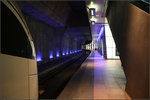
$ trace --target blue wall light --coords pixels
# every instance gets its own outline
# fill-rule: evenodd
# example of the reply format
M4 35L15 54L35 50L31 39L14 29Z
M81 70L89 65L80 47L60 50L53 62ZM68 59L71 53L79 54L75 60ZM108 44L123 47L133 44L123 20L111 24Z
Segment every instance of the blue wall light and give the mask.
M78 52L82 51L80 50L82 49L78 50Z
M66 55L68 55L68 48L66 51Z
M60 57L59 51L56 52L56 57Z
M75 53L77 53L77 50L75 50Z
M65 50L63 50L62 55L65 56Z
M36 55L36 61L38 62L42 61L42 58L40 53Z
M72 51L70 49L70 54L72 54Z
M72 50L73 55L74 53L74 51Z
M49 55L49 58L52 59L53 57L53 52L51 51Z

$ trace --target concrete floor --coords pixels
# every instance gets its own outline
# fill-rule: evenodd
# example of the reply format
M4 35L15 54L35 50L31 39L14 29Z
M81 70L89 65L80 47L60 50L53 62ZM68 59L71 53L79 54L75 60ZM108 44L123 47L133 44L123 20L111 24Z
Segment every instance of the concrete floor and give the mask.
M131 99L125 91L125 85L126 81L125 76L123 70L121 66L120 60L105 60L98 52L94 51L93 51L81 66L80 68L75 74L58 97L57 99Z

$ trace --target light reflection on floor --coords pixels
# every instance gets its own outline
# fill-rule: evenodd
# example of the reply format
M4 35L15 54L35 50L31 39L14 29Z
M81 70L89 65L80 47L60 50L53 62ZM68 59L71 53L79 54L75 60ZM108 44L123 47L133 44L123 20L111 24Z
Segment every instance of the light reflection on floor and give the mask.
M125 85L126 81L124 73L121 66L120 60L105 60L98 52L94 51L90 54L90 55L81 66L80 68L69 82L57 99L130 99L126 92L125 91Z
M93 92L94 96L93 95L94 99L129 99L129 96L126 94L125 89L125 85L126 81L125 76L123 70L121 66L121 64L120 60L104 60L98 52L92 52L94 56L95 55L98 56L99 54L99 58L97 57L95 57L99 59L94 59L94 94Z

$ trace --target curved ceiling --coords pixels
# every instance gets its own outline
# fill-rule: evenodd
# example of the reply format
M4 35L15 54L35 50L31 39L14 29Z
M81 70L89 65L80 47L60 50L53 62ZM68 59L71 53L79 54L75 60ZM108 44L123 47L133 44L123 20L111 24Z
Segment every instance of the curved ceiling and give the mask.
M82 44L89 43L92 41L92 37L90 27L88 16L86 9L86 5L84 1L28 1L23 4L22 11L39 20L44 22L49 25L57 29L58 28L64 28L66 29L66 33L64 34L67 34L73 37L77 40Z

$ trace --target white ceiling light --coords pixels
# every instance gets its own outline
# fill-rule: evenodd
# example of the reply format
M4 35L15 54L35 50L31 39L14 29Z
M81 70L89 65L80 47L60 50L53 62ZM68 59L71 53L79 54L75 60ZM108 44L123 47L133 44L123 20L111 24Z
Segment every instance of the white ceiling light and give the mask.
M90 11L90 15L93 16L95 15L95 8L91 8L89 9Z
M91 24L94 25L95 23L95 21L91 21Z

